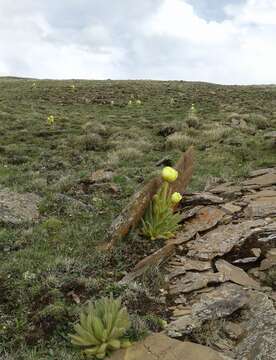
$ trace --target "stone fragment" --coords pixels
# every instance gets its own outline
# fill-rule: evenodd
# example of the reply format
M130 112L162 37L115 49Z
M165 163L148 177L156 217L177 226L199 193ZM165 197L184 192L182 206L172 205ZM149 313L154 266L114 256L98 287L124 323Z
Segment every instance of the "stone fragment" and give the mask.
M244 200L248 202L255 200L259 198L274 197L276 197L276 190L272 188L265 188L265 189L255 192L252 194L244 196L243 199Z
M259 284L254 280L243 270L231 264L224 260L220 259L220 260L216 261L215 265L218 271L223 274L231 281L235 283L246 287L255 288L259 288Z
M252 292L250 298L248 305L248 310L245 311L246 315L246 319L241 324L244 329L246 334L233 350L236 359L243 360L241 359L254 360L276 360L276 311L272 300L265 294L258 292Z
M197 360L201 359L208 360L231 360L230 358L208 347L194 343L185 341L184 342L174 339L172 339L162 333L158 333L150 336L140 342L133 344L130 348L116 351L111 355L110 360L159 360Z
M266 225L266 222L263 220L249 220L236 224L232 224L222 225L217 228L194 240L188 243L187 246L189 250L187 256L197 259L202 260L211 260L217 256L221 256L229 252L235 246L241 246L244 242L251 229Z
M182 202L186 205L212 205L219 204L223 203L223 199L211 193L206 192L202 192L200 193L193 193L188 195L184 195L183 198Z
M263 271L267 270L274 266L276 266L276 248L271 248L273 249L268 250L266 254L266 258L263 260L262 261L260 265L260 270Z
M173 261L174 267L168 269L169 273L166 277L169 281L181 275L185 275L187 271L203 271L210 270L212 267L210 262L207 262L190 259L185 257L180 257L182 258L179 258L177 263L174 259Z
M252 186L252 188L259 188L271 186L276 184L276 171L273 171L273 172L262 175L243 181L243 186Z
M267 270L275 266L276 266L276 259L274 258L267 258L262 261L260 266L260 270L263 271Z
M172 337L181 337L190 334L196 329L200 329L202 324L207 321L211 321L222 318L227 317L248 304L249 300L246 290L236 284L226 283L206 294L203 294L198 302L193 305L191 314L183 316L169 324L166 328L168 335Z
M252 248L251 251L254 256L259 258L262 252L260 248Z
M8 189L0 189L0 223L8 224L13 225L17 225L37 221L39 217L38 205L40 201L40 197L35 194L31 193L19 193L13 192Z
M200 205L197 206L189 207L186 209L186 208L181 211L181 217L182 221L183 221L192 217L198 213L198 211L202 209L204 207Z
M223 318L230 315L247 304L249 300L246 290L239 286L235 284L225 283L211 292L203 295L202 296L199 303L194 304L192 307L192 316L202 321Z
M206 206L201 209L197 212L195 216L185 222L184 227L184 231L179 231L175 239L168 240L168 243L182 244L188 241L194 237L198 232L202 232L208 230L212 228L220 222L223 218L225 214L224 211L213 206Z
M228 280L227 278L224 274L218 273L207 272L205 273L196 273L190 272L185 275L185 276L180 278L175 281L175 283L170 286L170 290L169 291L171 295L175 295L183 293L189 293L191 292L208 286L209 283L213 284L216 283L222 283Z
M234 204L230 202L225 204L224 204L219 207L226 212L226 213L231 215L236 213L240 211L241 211L242 208L241 207Z
M181 309L176 308L173 312L173 317L176 318L188 315L190 315L192 310L190 309L192 308L187 308L189 307Z
M211 193L219 195L226 198L236 198L236 197L241 195L242 193L242 187L233 183L223 183L225 184L216 185L218 186L212 188L209 190Z
M185 268L181 266L177 266L177 267L170 269L169 270L169 274L166 275L166 281L170 281L175 278L181 275L182 275L186 274L186 270Z
M249 231L246 237L243 242L244 246L250 248L257 247L261 249L262 253L266 253L268 251L272 248L276 247L276 221L267 221L265 225L258 227L255 228ZM262 220L258 220L256 221L260 221Z
M267 168L263 169L260 169L251 171L248 176L248 177L252 178L253 177L257 177L265 174L270 173L275 171L275 168Z
M258 198L250 203L244 212L247 218L264 218L270 216L275 216L276 214L276 196L268 197Z
M223 328L224 331L231 340L235 340L236 341L242 338L244 331L243 327L237 323L231 322L233 321L229 321L224 323Z

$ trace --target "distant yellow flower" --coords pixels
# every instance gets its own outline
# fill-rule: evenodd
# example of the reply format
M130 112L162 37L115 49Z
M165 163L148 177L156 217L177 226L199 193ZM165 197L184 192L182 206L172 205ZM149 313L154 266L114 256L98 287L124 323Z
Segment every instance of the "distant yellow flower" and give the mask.
M141 100L137 99L139 100L136 100L136 104L139 105L143 104L142 103Z
M72 90L75 90L75 86L76 85L72 84L70 86Z
M55 120L53 115L49 115L51 116L48 116L47 121L49 125L53 125Z
M132 100L129 100L128 103L128 105L132 105Z
M111 107L112 105L113 107L114 103L113 99L110 103Z
M163 180L169 182L173 182L177 179L178 175L178 172L174 169L172 167L166 166L168 167L163 168L162 172L162 176Z
M182 199L182 197L180 193L178 192L174 192L171 197L171 200L173 204L178 204Z

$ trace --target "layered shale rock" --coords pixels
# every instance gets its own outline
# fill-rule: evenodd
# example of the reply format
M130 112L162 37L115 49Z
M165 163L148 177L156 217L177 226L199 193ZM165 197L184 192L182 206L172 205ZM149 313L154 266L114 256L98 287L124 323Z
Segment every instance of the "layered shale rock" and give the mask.
M175 238L168 241L164 247L137 264L135 278L139 278L138 269L141 275L151 264L163 266L167 283L166 300L172 318L165 331L169 337L181 339L183 344L197 343L209 347L230 359L245 360L268 360L276 359L276 312L275 308L276 296L276 167L252 171L247 178L239 184L227 183L214 186L203 193L184 194L180 210L182 217L181 224L183 225ZM133 280L132 272L124 278ZM205 360L205 355L197 358ZM214 360L216 355L212 355Z

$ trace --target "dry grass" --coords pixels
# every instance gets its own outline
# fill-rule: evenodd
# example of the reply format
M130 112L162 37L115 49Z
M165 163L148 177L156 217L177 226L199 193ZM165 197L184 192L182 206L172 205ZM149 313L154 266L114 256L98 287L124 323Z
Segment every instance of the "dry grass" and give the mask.
M204 131L204 138L209 142L214 142L219 141L230 136L233 132L233 129L229 127L219 126L212 129Z
M142 157L143 155L143 153L139 150L133 147L123 147L123 148L116 150L108 154L108 158L107 163L109 165L116 165L121 161L129 161L138 159Z
M103 124L97 121L89 121L83 125L82 128L86 133L95 133L104 136L108 135L110 132L107 127Z
M177 132L168 136L166 142L166 148L169 149L177 149L183 151L184 151L191 145L195 143L195 140L187 135L179 132Z
M188 126L189 127L197 129L199 128L201 124L200 125L200 121L198 117L194 115L193 116L192 114L188 116L186 120L186 123Z
M106 142L105 141L102 137L102 136L96 133L91 133L93 134L89 134L78 136L75 141L76 146L81 150L85 151L89 151L93 150L94 151L98 150L103 149Z
M268 119L264 116L260 114L252 113L251 115L250 113L249 121L250 125L252 125L256 127L257 129L262 130L263 130L269 127L269 123Z

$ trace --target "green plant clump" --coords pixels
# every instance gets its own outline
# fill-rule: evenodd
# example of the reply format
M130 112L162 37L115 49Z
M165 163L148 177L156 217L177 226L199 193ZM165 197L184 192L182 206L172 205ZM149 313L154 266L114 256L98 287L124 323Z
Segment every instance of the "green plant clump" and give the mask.
M175 206L181 201L182 197L179 193L175 192L176 193L171 194L170 184L169 183L173 182L177 179L178 173L177 171L170 167L165 167L162 172L162 177L164 181L161 187L157 193L153 197L153 199L149 206L144 219L142 219L142 231L143 235L144 235L152 240L159 239L168 239L174 236L176 231L179 227L179 223L181 219L180 215L174 211Z
M86 355L91 356L97 359L104 359L112 351L121 348L125 348L131 345L130 341L126 338L124 336L130 325L129 315L126 308L121 306L121 299L113 299L113 295L109 298L103 298L92 303L89 303L88 307L80 314L80 323L74 326L77 335L70 335L72 344L76 345L81 347Z

